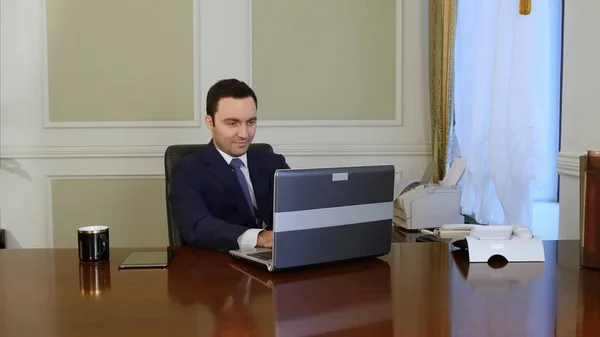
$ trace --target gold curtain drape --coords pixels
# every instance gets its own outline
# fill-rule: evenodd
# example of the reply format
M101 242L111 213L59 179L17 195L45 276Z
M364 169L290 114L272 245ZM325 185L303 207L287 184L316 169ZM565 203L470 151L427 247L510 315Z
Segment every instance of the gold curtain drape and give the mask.
M432 139L433 181L437 182L444 177L448 161L450 131L453 123L453 75L454 45L456 25L456 12L457 0L429 0L429 58L430 106Z
M432 140L433 182L437 182L444 177L449 156L449 136L453 121L452 95L453 89L453 77L454 41L455 37L457 0L429 0L429 79L430 101L431 127ZM429 335L442 336L451 336L452 332L450 319L452 290L447 286L439 289L439 302L435 304L440 311L439 317L445 321L439 325L440 329L428 331ZM442 264L447 258L441 253L436 255ZM442 273L450 277L451 270L448 268L444 268Z

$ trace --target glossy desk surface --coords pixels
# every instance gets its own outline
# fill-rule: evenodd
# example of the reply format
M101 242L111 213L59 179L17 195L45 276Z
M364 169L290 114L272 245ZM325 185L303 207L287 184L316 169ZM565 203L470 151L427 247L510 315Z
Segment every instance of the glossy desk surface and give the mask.
M0 336L240 336L594 336L600 333L600 271L579 269L576 241L546 242L546 263L509 264L494 270L486 264L469 265L461 252L452 252L444 243L394 243L391 254L381 258L271 274L251 265L235 261L228 254L191 248L179 248L168 270L118 270L118 263L126 257L130 249L112 249L111 263L96 265L79 264L76 249L0 250Z

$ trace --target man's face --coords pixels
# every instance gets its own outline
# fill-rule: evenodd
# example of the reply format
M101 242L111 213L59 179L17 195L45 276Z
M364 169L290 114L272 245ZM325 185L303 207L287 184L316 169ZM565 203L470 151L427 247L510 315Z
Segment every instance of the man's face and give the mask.
M256 106L252 97L240 98L225 97L219 100L214 116L214 120L209 116L205 116L205 124L211 131L214 143L217 148L233 157L237 157L243 155L248 150L249 146L253 140L256 130Z

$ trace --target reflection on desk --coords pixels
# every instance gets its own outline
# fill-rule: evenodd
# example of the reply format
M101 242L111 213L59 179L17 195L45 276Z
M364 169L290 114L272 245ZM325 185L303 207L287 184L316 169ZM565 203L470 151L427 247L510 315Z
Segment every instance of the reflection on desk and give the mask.
M553 336L554 325L550 319L555 305L554 294L550 293L552 279L543 279L545 266L544 262L512 263L493 262L487 263L470 263L466 251L460 251L456 250L451 253L460 278L454 277L455 283L452 287L452 313L453 331L456 335L485 336L491 331L500 336Z
M75 249L0 250L0 333L1 337L44 336L213 336L217 335L252 336L291 336L305 335L332 336L594 336L600 333L598 314L600 310L600 271L578 268L578 241L545 242L546 261L541 269L535 266L526 273L511 272L521 267L507 265L510 269L489 270L487 266L470 264L444 243L394 243L391 253L379 259L359 261L273 273L233 259L227 254L188 247L176 248L177 254L167 270L119 270L118 265L132 249L111 249L111 263L96 267L81 268Z
M80 262L79 265L79 281L80 291L82 295L87 297L98 298L108 291L110 291L111 284L110 271L110 261L105 261L96 263Z
M515 286L526 285L543 277L545 266L544 262L525 262L509 263L505 261L497 261L491 260L487 263L469 263L468 251L462 250L454 250L451 254L458 269L463 277L471 287L472 291L509 291Z
M311 336L332 333L344 334L349 333L369 332L376 336L384 336L391 335L393 330L392 317L392 296L390 268L388 263L379 259L372 259L358 262L342 263L319 267L309 271L297 271L279 275L265 272L243 263L233 263L233 267L271 289L275 316L275 336Z
M308 336L337 333L344 335L349 332L369 331L378 336L388 336L393 333L392 314L391 277L389 263L379 259L373 259L292 270L281 273L270 273L257 266L234 260L227 264L206 270L192 254L180 254L169 270L169 293L171 298L187 306L198 304L209 307L214 319L213 335L243 336ZM201 289L214 289L210 292L198 291L191 296L190 287ZM219 282L218 289L214 283Z

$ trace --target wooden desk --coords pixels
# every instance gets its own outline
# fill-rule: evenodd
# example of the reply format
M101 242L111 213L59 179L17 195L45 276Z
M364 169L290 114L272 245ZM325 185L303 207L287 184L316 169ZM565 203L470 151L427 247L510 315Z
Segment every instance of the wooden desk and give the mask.
M177 249L177 255L168 270L118 270L117 265L128 253L129 249L113 249L111 263L102 265L85 265L78 262L76 249L0 250L0 335L5 337L42 336L215 336L223 335L248 336L481 336L597 336L600 331L600 271L581 270L578 265L577 242L548 242L546 246L547 264L516 264L493 270L484 265L469 265L462 254L450 252L447 245L440 243L395 243L390 254L380 259L272 274L234 260L226 254L189 248Z

